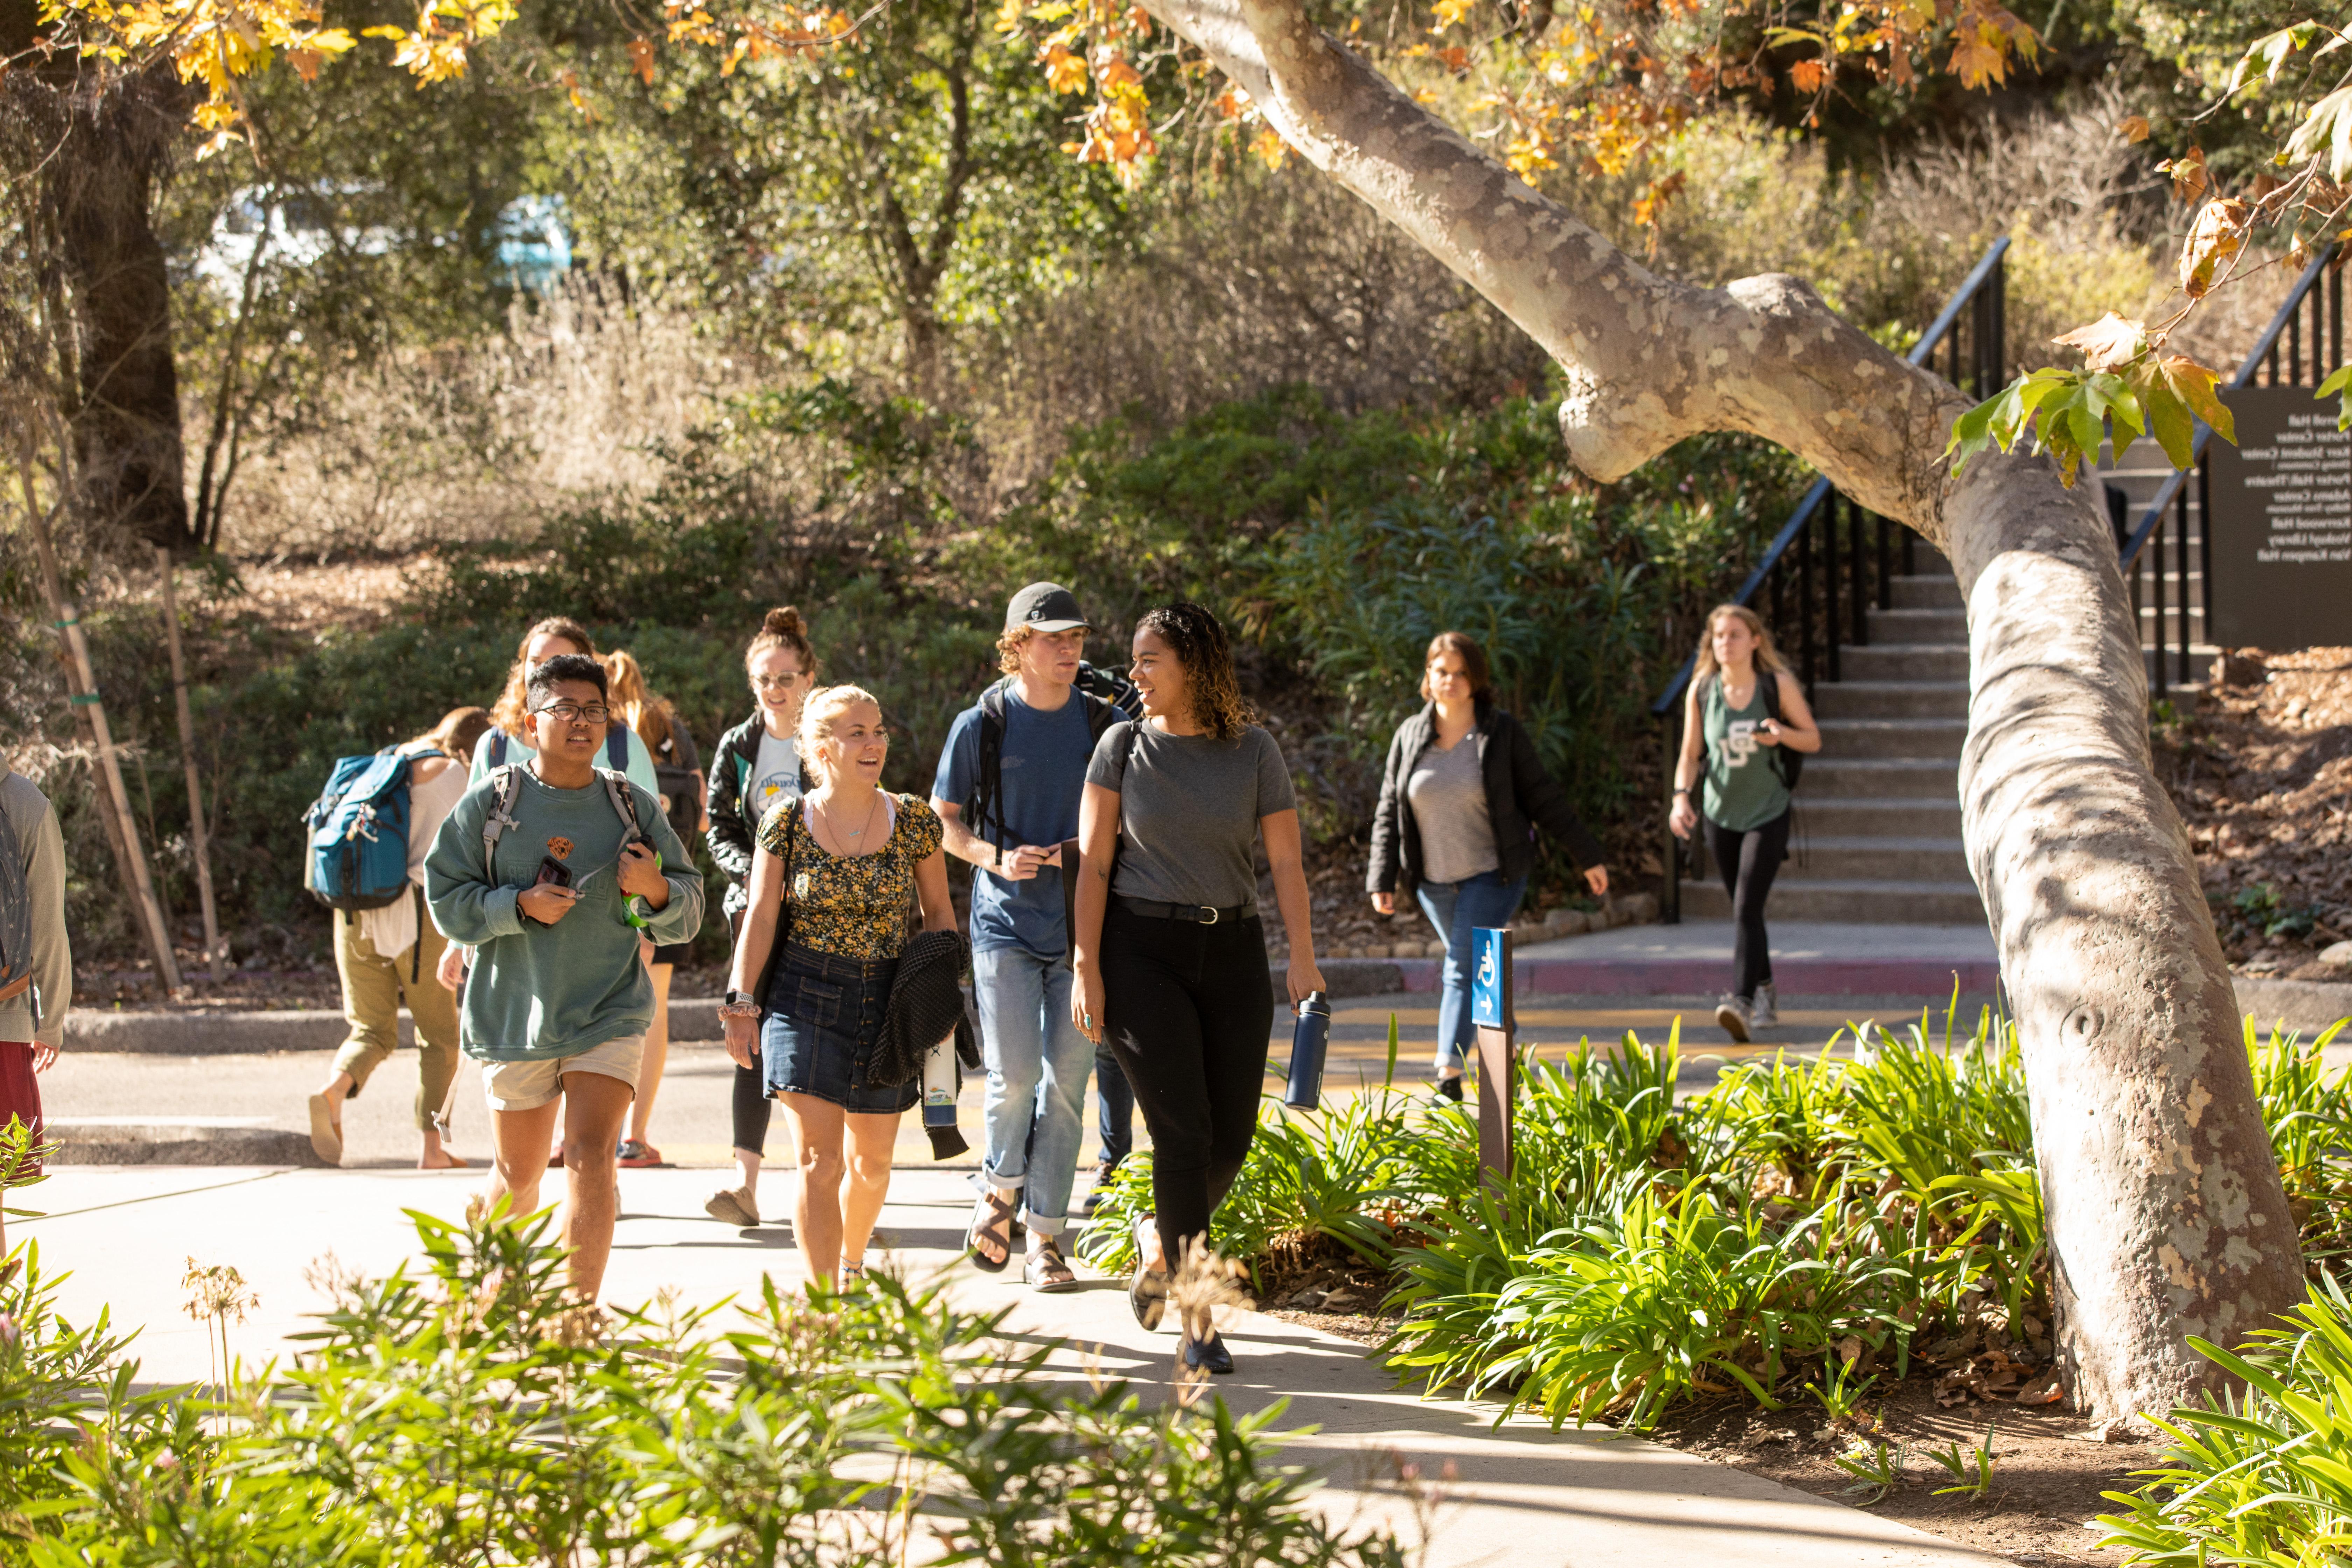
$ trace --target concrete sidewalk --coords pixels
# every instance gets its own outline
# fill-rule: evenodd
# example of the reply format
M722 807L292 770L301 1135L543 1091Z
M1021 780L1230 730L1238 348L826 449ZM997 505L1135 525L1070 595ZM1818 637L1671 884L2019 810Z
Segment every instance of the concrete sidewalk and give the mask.
M1338 1520L1410 1526L1411 1504L1385 1481L1403 1458L1430 1477L1454 1467L1426 1563L1433 1568L1661 1568L1664 1565L1958 1568L2000 1562L1880 1518L1599 1427L1559 1433L1523 1418L1493 1427L1493 1411L1402 1394L1361 1346L1257 1313L1234 1312L1226 1328L1240 1370L1213 1389L1240 1411L1289 1399L1285 1426L1318 1426L1291 1450L1329 1480L1320 1504ZM479 1174L146 1167L65 1169L18 1198L47 1214L11 1234L37 1239L45 1270L73 1273L63 1290L68 1315L83 1321L108 1308L120 1326L137 1329L145 1380L191 1380L209 1375L202 1329L185 1316L180 1279L188 1262L236 1265L261 1297L257 1312L229 1331L233 1350L249 1363L285 1353L285 1341L323 1300L303 1276L320 1256L373 1274L392 1268L415 1250L404 1207L455 1217L479 1184ZM700 1302L751 1291L763 1272L797 1281L797 1256L782 1226L740 1232L701 1216L708 1172L623 1172L623 1212L606 1296L633 1303L670 1287ZM1059 1376L1101 1374L1161 1387L1173 1369L1174 1335L1139 1330L1114 1279L1062 1296L1037 1296L1013 1279L957 1266L952 1289L969 1307L1013 1307L1016 1338L1066 1342L1052 1363ZM901 1169L883 1217L881 1241L918 1277L954 1266L971 1198L960 1173Z

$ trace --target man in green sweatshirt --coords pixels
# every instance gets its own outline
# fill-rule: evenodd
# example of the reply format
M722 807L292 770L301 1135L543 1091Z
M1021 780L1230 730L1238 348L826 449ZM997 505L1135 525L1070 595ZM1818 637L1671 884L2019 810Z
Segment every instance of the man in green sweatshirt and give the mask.
M572 1287L584 1300L595 1299L608 1258L617 1206L614 1150L635 1092L654 994L640 952L640 932L659 945L688 942L700 925L703 885L691 859L651 794L597 765L610 718L604 669L591 657L561 654L533 668L526 681L527 722L536 754L473 784L439 831L425 868L428 909L445 936L477 950L461 1007L460 1048L482 1062L495 1152L488 1198L509 1197L517 1215L534 1211L561 1107L567 1184L564 1233Z

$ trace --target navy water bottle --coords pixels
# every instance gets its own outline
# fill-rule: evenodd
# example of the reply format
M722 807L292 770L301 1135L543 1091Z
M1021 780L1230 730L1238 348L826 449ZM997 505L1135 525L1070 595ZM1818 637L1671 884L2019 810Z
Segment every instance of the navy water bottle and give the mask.
M1325 992L1315 991L1298 1006L1285 1103L1293 1109L1310 1110L1318 1107L1330 1027L1330 1009Z

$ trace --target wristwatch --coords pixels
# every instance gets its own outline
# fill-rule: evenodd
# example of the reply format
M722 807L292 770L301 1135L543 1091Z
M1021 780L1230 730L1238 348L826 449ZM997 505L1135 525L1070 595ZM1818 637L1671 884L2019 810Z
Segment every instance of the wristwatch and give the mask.
M730 988L725 993L719 1011L722 1016L756 1016L760 1011L754 997L749 993Z

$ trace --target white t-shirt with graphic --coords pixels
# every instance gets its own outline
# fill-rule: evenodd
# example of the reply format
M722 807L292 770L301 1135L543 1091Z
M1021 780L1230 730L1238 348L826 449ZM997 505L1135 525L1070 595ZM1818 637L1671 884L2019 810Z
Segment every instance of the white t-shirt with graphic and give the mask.
M796 743L792 738L779 739L762 731L752 770L744 793L745 818L755 829L770 809L783 799L802 796L804 788Z

